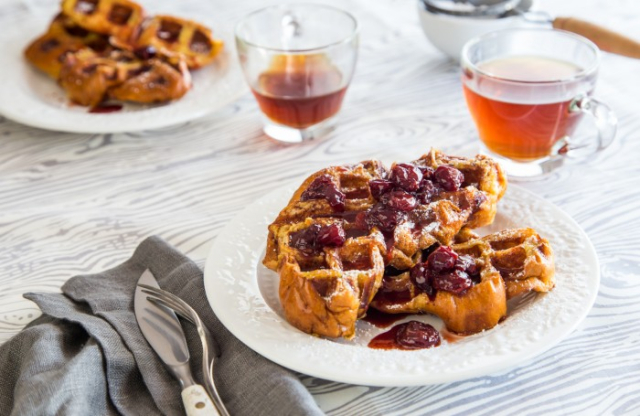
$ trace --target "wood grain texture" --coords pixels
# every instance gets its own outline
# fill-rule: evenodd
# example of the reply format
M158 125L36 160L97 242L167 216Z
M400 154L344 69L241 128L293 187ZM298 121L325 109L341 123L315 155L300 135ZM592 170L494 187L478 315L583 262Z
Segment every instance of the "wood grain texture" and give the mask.
M157 234L201 264L220 229L243 207L286 182L327 166L374 158L390 161L411 159L435 146L453 154L475 147L475 131L463 100L457 65L438 53L425 39L419 27L413 0L352 1L331 3L352 11L361 24L361 46L358 66L335 131L325 139L294 146L280 145L264 136L256 104L249 94L218 112L196 121L160 130L118 135L76 135L38 130L0 118L0 343L6 340L40 312L21 295L29 291L56 291L70 276L105 270L125 260L144 237ZM326 413L337 415L383 415L437 414L458 415L640 414L640 275L640 194L637 187L640 180L640 100L639 61L605 54L596 95L610 105L618 115L620 125L617 139L611 147L588 162L573 164L545 179L522 185L562 207L583 227L595 245L601 265L602 281L596 304L586 321L567 339L543 355L508 372L451 384L411 388L376 388L348 385L300 376ZM633 1L574 0L561 2L542 0L539 6L555 15L574 16L593 21L640 40L640 3ZM274 1L147 1L142 2L152 11L175 11L195 18L209 14L233 21L255 8ZM0 6L0 20L25 18L28 13L54 13L57 0L4 0ZM584 133L593 131L586 121Z

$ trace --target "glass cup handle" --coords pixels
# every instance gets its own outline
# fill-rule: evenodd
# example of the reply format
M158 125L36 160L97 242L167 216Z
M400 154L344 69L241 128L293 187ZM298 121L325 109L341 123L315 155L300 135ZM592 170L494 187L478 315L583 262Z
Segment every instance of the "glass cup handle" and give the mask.
M608 105L594 98L584 95L574 98L568 110L571 112L579 112L590 115L594 119L598 133L596 137L597 143L597 147L591 152L586 155L595 153L604 149L612 143L617 130L617 119L615 115ZM588 146L587 139L576 142L570 141L562 147L558 153L568 156L571 156L570 152L575 150L582 149Z

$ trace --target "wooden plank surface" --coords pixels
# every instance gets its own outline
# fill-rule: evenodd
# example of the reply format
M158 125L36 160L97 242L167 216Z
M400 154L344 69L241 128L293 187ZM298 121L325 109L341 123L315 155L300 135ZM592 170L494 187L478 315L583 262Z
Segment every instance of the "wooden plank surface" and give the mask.
M457 65L439 53L426 41L418 25L414 0L351 1L331 2L354 13L362 27L360 57L336 130L325 139L294 146L280 145L263 135L257 106L250 94L204 119L160 130L111 135L67 134L34 129L0 117L0 343L6 340L40 312L21 295L29 291L56 291L72 275L101 271L124 261L143 238L157 234L201 264L218 232L241 208L288 181L300 179L325 166L378 158L388 161L412 159L434 146L451 153L472 151L477 142L474 128L463 100ZM520 184L563 208L583 227L597 248L602 274L601 288L593 310L580 328L562 343L531 362L502 374L444 385L410 388L376 388L348 385L300 376L324 410L333 415L483 414L640 414L640 332L637 328L640 317L640 163L640 61L605 54L596 94L615 110L620 121L618 138L608 150L587 162L574 164L540 181ZM640 40L640 3L631 0L607 1L597 0L545 1L539 7L555 15L574 16L596 21ZM142 2L155 13L182 7L183 16L211 16L232 22L254 8L275 1L150 1ZM4 0L0 6L0 21L28 18L26 13L52 13L58 2L46 0Z

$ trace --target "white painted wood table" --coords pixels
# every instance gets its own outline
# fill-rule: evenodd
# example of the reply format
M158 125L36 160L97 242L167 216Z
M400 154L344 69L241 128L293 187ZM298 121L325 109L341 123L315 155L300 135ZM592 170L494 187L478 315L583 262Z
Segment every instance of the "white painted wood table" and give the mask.
M463 101L457 65L440 54L426 41L418 25L414 0L351 1L334 2L354 13L362 25L359 63L336 129L325 139L294 146L278 145L264 136L257 107L249 92L234 103L202 119L157 131L97 135L50 132L24 126L0 117L0 342L5 341L40 313L22 294L29 291L56 291L72 275L101 271L124 261L145 237L157 234L201 264L219 231L241 208L288 181L303 178L322 167L373 158L408 160L435 146L453 154L476 144L476 133ZM604 55L597 95L615 109L621 126L615 143L598 157L584 163L571 165L543 180L521 185L560 206L586 230L598 253L603 278L596 303L585 322L571 336L541 356L511 371L451 384L411 388L375 388L347 385L301 376L324 411L333 415L478 414L640 414L640 190L640 61ZM640 39L640 3L632 0L606 1L600 0L542 1L539 7L556 15L571 15L597 21ZM187 1L185 14L214 13L231 21L267 2L256 0L243 2ZM56 0L1 0L0 22L25 18L29 10L55 10ZM167 10L169 0L143 2L152 11Z

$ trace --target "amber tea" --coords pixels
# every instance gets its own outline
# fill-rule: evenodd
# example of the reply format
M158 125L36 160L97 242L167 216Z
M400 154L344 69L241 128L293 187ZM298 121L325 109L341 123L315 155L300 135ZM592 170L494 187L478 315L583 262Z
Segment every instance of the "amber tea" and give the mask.
M583 70L573 63L554 59L535 56L514 56L482 62L476 65L480 71L476 76L482 77L483 72L491 77L482 80L474 90L466 81L464 87L465 97L471 114L477 126L480 138L489 150L498 154L517 161L527 161L539 159L549 155L555 143L564 137L571 136L578 125L583 113L571 111L572 96L566 97L566 84L554 85L554 81L569 80ZM526 88L526 83L537 83L535 87ZM548 86L543 84L549 80ZM516 81L510 83L504 80Z
M608 146L615 136L617 123L615 115L608 106L593 96L598 70L600 53L598 47L587 39L575 34L559 30L540 28L522 28L497 31L474 38L466 43L461 54L463 88L470 113L475 122L482 143L481 151L498 161L510 178L533 179L550 173L563 166L569 158L575 161L589 157ZM575 133L584 115L588 115L595 124L594 129Z

